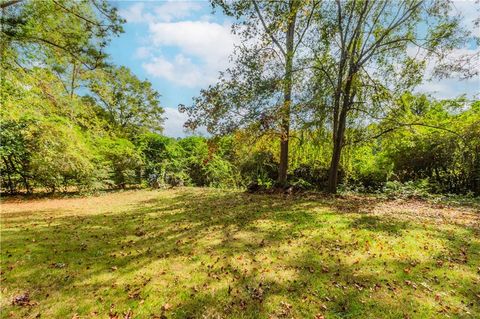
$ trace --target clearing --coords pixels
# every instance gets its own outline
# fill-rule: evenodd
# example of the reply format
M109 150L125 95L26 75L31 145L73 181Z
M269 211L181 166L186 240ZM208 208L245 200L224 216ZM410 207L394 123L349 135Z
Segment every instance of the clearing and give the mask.
M289 197L284 195L254 195L236 191L194 188L180 188L169 190L146 190L109 193L94 197L25 200L12 198L3 199L1 211L1 318L301 318L480 318L480 214L475 207L442 206L420 201L382 200L367 196L334 198L311 195Z

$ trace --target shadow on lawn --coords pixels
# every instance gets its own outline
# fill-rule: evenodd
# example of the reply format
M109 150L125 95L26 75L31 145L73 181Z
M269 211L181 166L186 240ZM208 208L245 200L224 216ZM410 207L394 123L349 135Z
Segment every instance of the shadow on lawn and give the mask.
M391 235L400 235L402 230L407 229L410 223L398 221L384 217L364 215L354 220L351 224L352 227L359 229L365 229L370 231L381 232L385 232Z
M116 279L131 274L140 274L158 260L174 261L182 257L185 263L200 257L197 272L203 276L201 289L192 286L187 278L183 281L173 274L165 274L168 285L160 288L164 296L182 294L182 299L166 315L180 318L241 316L254 318L271 316L275 317L310 316L315 313L325 313L339 317L356 317L374 311L378 316L395 317L413 313L421 306L413 296L414 289L402 300L396 296L396 286L404 280L405 261L395 259L383 262L372 260L355 264L346 264L339 258L354 252L358 247L349 243L322 237L320 247L318 238L307 237L304 233L326 227L309 208L318 207L329 208L333 206L330 199L315 201L289 198L278 195L252 195L234 192L228 193L185 191L171 199L162 198L140 202L137 207L126 213L55 218L49 227L41 216L29 220L38 226L18 226L19 230L5 233L2 239L2 270L11 266L11 270L5 271L3 284L31 292L33 300L51 305L55 303L46 296L53 290L71 298L92 298L100 313L108 313L111 303L124 303L126 308L141 309L140 298L151 300L151 314L161 314L161 306L166 300L153 300L155 296L142 291L143 297L132 297L126 286L116 286ZM338 208L329 214L337 214L345 219L347 227L398 236L403 230L415 226L376 216L365 215L353 220L344 216L345 209ZM269 267L257 259L267 250L274 250L292 240L304 240L297 255L282 259L279 250L277 263L293 276L280 280L252 268ZM250 259L253 266L241 269L227 260L240 255ZM369 300L370 293L383 289L391 298ZM475 302L475 296L466 294L475 289L472 283L465 286L465 298L468 303ZM456 251L466 243L450 241L449 250ZM276 300L277 308L273 309L264 305L267 299ZM431 263L420 265L416 269L430 269L436 266L433 259ZM276 227L259 228L256 221L263 221ZM353 205L357 211L366 209L357 200ZM372 267L371 271L367 276L360 271L363 267ZM208 239L211 233L221 234L217 241ZM149 286L148 279L146 284L132 283L142 290ZM105 277L93 285L88 280ZM205 289L220 284L216 290Z

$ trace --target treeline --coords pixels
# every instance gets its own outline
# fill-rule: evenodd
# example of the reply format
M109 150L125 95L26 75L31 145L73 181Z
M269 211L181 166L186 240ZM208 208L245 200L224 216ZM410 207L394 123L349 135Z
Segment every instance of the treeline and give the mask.
M241 40L231 57L232 65L220 75L217 82L201 91L192 104L179 108L189 116L188 127L205 127L214 135L228 134L235 131L255 128L253 133L266 134L277 146L278 171L276 185L284 188L296 182L297 177L305 173L308 184L321 185L331 194L347 184L358 184L363 188L378 189L386 180L417 181L428 180L436 192L478 192L478 108L473 101L436 101L430 97L412 96L412 92L428 77L442 78L455 77L462 79L478 77L480 37L472 31L480 21L469 21L460 15L451 1L396 0L280 1L233 0L212 0L212 5L234 19L233 31ZM297 155L305 161L296 160Z
M153 132L138 132L130 137L122 136L110 126L97 105L82 104L87 115L81 122L72 121L51 109L52 114L2 122L1 173L3 190L12 193L37 189L51 191L78 190L85 191L98 189L135 187L203 186L223 188L247 188L254 191L271 189L277 184L279 160L275 145L280 141L274 132L263 132L260 137L254 127L225 136L208 138L196 136L179 139L169 138ZM341 160L340 185L341 189L365 192L390 192L480 194L480 102L469 104L462 99L443 101L430 100L423 96L406 95L398 102L405 111L404 120L421 124L392 129L388 120L370 126L365 130L348 132L350 139ZM331 155L328 131L300 130L292 132L288 179L290 187L296 190L326 190L328 185L329 159Z
M246 43L234 53L234 66L225 72L218 83L204 90L191 106L181 108L189 115L188 127L205 126L212 135L208 138L196 136L175 139L162 136L163 111L158 97L150 82L139 79L127 68L112 65L104 51L110 39L122 32L122 20L106 1L13 1L2 4L1 35L0 183L2 192L18 192L79 190L84 191L113 188L140 187L166 187L184 185L265 190L277 187L334 191L338 188L369 192L419 192L480 194L480 103L463 98L442 100L411 92L414 85L420 82L423 61L414 61L389 43L380 45L393 52L380 51L371 64L355 69L362 52L351 53L340 43L339 51L331 47L339 34L354 45L379 43L349 28L353 25L370 26L362 15L372 14L379 25L389 26L380 13L395 10L407 10L408 32L391 30L398 38L384 37L390 41L412 40L414 26L423 21L418 14L413 22L409 20L413 11L427 8L414 1L398 6L396 2L364 1L326 2L325 7L317 2L277 1L271 2L239 1L228 4L218 1L212 2L246 23L242 28ZM446 3L432 13L439 21L450 22L441 33L435 33L431 50L448 50L453 48L447 40L459 39L454 32L459 25L443 15ZM322 42L315 42L319 26L330 26L333 34L322 34ZM296 27L303 39L289 38ZM452 70L459 62L442 65L443 70ZM339 10L350 15L350 20L333 14ZM371 31L379 36L387 29L378 28ZM253 35L261 35L261 43L252 42ZM339 69L343 62L354 69ZM307 47L316 52L314 56L306 54ZM249 21L240 19L246 14L251 14ZM294 59L297 48L304 53ZM397 65L400 56L406 64ZM406 68L394 70L391 65Z
M124 21L119 17L115 8L103 0L81 1L8 1L1 4L1 96L0 123L1 129L0 166L2 191L15 192L19 190L30 192L39 188L53 192L73 186L81 190L109 187L123 187L130 183L137 183L141 180L140 171L142 157L136 142L141 135L147 132L162 132L163 110L159 102L159 93L153 89L150 82L138 79L128 68L111 65L105 50L111 38L120 34Z

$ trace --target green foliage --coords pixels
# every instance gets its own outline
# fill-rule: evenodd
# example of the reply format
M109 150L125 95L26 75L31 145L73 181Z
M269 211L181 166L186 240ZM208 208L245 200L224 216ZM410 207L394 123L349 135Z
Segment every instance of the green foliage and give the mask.
M2 9L1 96L0 121L1 127L0 166L2 187L12 193L23 190L30 192L36 188L54 191L61 188L82 190L100 188L107 186L122 187L141 182L143 165L141 149L135 144L135 135L141 132L158 132L162 130L163 110L159 104L159 93L154 90L150 82L139 80L128 68L108 66L107 55L103 52L111 37L121 32L123 20L118 17L116 9L103 0L81 1L64 0L51 2L29 1L12 2ZM78 93L80 85L85 88Z
M263 43L248 42L249 47L238 52L233 66L218 83L203 91L192 107L183 107L190 117L189 127L203 126L218 136L208 137L193 136L177 139L162 136L163 110L159 102L159 95L148 81L139 80L127 67L110 65L103 51L113 35L120 33L122 21L106 1L78 1L65 0L52 2L22 1L4 8L2 19L0 137L0 179L2 191L65 190L81 190L146 185L157 187L188 185L224 188L271 188L284 172L279 173L279 166L288 167L288 181L294 188L325 190L334 171L343 189L366 192L412 193L419 189L424 192L480 195L480 102L465 99L437 100L427 96L407 93L421 81L426 59L414 59L406 54L406 41L415 38L415 27L424 17L418 14L434 5L430 48L449 50L460 44L463 35L457 34L457 19L445 18L449 3L416 5L416 1L402 5L386 2L301 2L282 3L273 1L261 3L240 0L229 3L213 1L228 14L239 18L235 27L247 41L257 34L262 34ZM304 30L297 50L312 49L316 57L300 54L284 58L272 53L286 43L277 44L271 39L284 40L294 17L297 30ZM343 61L333 48L343 43L331 41L341 33L337 24L344 26L344 40L350 39L351 47ZM382 12L392 13L398 9L408 16L403 26L385 34L391 15ZM337 20L338 5L346 7L344 19L351 14L352 24ZM342 118L334 119L332 103L345 111ZM289 145L288 157L279 156L279 144ZM377 51L375 44L383 35L383 50ZM323 30L318 34L308 28L315 25ZM370 32L355 33L364 27L373 28ZM379 23L370 25L369 18L379 18ZM253 16L248 21L241 17L246 13ZM265 14L264 26L258 12ZM331 148L334 135L336 139L336 148ZM358 19L362 11L366 18ZM446 42L447 37L458 42Z
M427 179L420 179L413 181L409 181L404 183L397 181L390 181L386 182L383 191L385 194L393 198L423 198L427 197L430 193L431 187Z
M80 132L76 131L60 120L55 119L52 121L48 121L35 125L30 133L29 140L34 143L31 147L32 154L30 163L31 173L35 181L53 191L61 186L77 185L81 187L88 187L94 177L94 167L91 161L93 155Z
M230 162L224 159L217 155L213 155L209 160L204 169L205 175L205 185L212 187L223 188L237 188L239 179L238 173L234 165Z
M98 140L98 145L100 153L104 160L109 170L109 175L114 185L124 188L130 184L138 184L140 181L140 170L142 163L141 154L132 142L123 138L106 138Z
M181 146L184 151L185 157L185 169L193 185L202 186L207 186L205 170L202 168L208 163L209 155L208 145L206 139L202 137L194 137L188 137L179 141L179 145Z
M278 164L274 157L272 153L268 151L257 151L250 155L245 158L240 164L240 170L243 177L247 185L250 184L257 184L262 187L269 188L274 185L275 180L278 173L277 168Z
M432 191L439 193L464 193L472 192L479 194L478 178L480 134L480 113L476 106L479 102L468 103L462 99L450 101L426 101L424 97L416 98L410 95L408 104L403 103L403 108L407 108L404 115L409 122L420 124L405 126L398 129L383 141L386 156L393 165L393 177L401 182L412 181L420 179L428 179Z
M106 112L107 120L114 126L117 131L130 136L137 134L143 130L161 132L163 120L162 116L164 111L159 102L159 98L160 94L153 89L150 81L141 81L126 67L115 68L111 67L106 69L93 72L88 75L89 87L99 105L103 107Z
M147 133L140 136L140 148L144 161L144 177L152 187L157 187L168 184L175 186L189 184L189 177L185 171L185 160L184 151L175 139L166 137L152 133Z
M29 178L31 150L28 146L28 129L31 121L24 119L18 121L1 119L0 128L0 155L2 159L0 163L0 169L2 180L2 184L12 193L14 193L18 186L22 185L29 193L31 189L29 181Z

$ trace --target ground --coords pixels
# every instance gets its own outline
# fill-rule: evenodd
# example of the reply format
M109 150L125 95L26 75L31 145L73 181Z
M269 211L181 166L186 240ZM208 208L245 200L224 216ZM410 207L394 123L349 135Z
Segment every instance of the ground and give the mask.
M257 195L234 191L193 188L180 188L171 190L145 190L117 192L82 198L36 199L2 199L1 211L1 318L383 318L480 318L480 214L476 207L442 206L420 201L383 200L365 196L332 198L318 195Z

